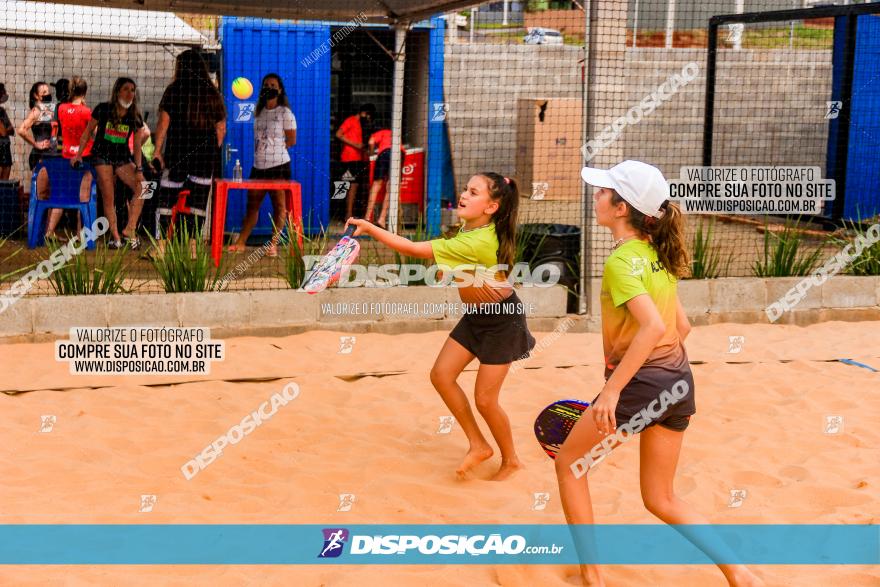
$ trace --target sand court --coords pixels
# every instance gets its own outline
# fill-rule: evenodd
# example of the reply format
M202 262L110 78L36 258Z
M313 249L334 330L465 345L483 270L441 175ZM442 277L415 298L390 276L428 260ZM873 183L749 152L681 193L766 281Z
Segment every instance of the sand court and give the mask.
M454 471L467 446L459 427L442 419L449 415L427 378L445 332L393 335L357 334L348 354L339 354L341 333L314 332L281 338L226 338L227 357L204 376L132 376L69 375L67 364L54 362L52 343L4 345L0 354L0 408L6 416L4 449L0 454L0 512L4 523L205 524L442 524L447 523L564 524L552 462L533 439L533 418L547 403L564 398L590 399L602 386L601 335L565 333L519 366L505 381L501 401L511 418L517 448L527 468L502 484L487 481L498 465L498 456L479 466L467 481L457 481ZM879 324L829 322L806 327L724 324L695 328L687 343L697 388L697 412L686 435L676 481L679 494L717 524L880 524L880 374L836 361L845 357L880 369ZM460 566L10 566L0 567L0 584L52 584L374 585L565 585L575 566L476 565ZM638 490L638 440L617 449L590 476L597 522L607 524L661 523L644 509ZM877 585L880 577L876 566L756 566L769 585ZM606 566L608 585L725 585L722 575L713 566ZM180 467L292 382L301 392L187 480ZM464 390L473 387L475 363L461 377ZM142 496L156 496L150 512L141 512ZM343 494L354 495L347 512L340 504Z

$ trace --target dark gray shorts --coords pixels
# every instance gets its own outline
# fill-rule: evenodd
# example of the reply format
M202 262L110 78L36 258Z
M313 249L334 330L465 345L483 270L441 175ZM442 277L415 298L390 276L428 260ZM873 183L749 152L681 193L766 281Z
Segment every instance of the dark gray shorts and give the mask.
M677 431L683 431L688 427L690 416L696 413L694 394L695 390L693 376L686 358L683 364L673 367L655 366L643 366L633 377L621 393L615 412L616 424L618 428L644 409L649 422L646 427L658 424L666 428ZM666 391L672 392L674 387L681 380L687 384L687 394L676 402L668 405L666 409L659 414L661 392ZM675 389L682 389L681 385Z

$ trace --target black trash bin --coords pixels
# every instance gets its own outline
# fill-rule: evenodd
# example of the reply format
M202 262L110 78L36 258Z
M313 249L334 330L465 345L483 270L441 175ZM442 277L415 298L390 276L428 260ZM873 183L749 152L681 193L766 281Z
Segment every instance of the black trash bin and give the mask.
M578 298L580 275L580 259L581 227L571 225L545 223L522 224L518 229L523 248L522 261L529 263L531 270L542 264L556 265L560 273L559 284L569 289L567 308L568 313L577 313L579 308Z
M20 182L16 180L12 181L5 180L0 182L0 237L7 237L12 235L22 228L23 224L26 220L21 211L21 189Z

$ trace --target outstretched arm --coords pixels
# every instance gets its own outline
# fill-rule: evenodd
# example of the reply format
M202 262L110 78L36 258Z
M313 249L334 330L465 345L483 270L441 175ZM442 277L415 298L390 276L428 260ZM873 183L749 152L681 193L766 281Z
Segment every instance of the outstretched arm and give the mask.
M346 229L349 225L353 225L357 227L354 236L368 235L385 245L405 255L418 258L429 259L433 258L433 251L430 242L426 241L418 242L414 242L403 237L382 229L363 219L358 219L350 218L346 224Z

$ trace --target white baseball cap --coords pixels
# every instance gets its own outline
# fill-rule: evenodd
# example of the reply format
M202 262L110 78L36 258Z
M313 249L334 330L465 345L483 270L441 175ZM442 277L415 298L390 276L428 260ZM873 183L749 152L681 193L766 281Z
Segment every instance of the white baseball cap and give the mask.
M588 184L599 187L613 189L628 203L645 215L661 219L664 213L660 206L669 199L670 191L669 185L658 168L643 162L631 160L626 160L607 170L588 167L584 167L581 172L582 179Z

